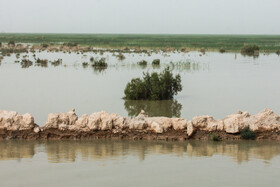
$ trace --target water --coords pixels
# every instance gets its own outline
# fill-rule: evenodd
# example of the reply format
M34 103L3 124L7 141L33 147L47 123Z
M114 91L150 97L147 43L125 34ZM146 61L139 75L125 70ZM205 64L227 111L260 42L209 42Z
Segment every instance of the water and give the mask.
M40 58L52 60L63 59L62 65L54 67L50 64L46 67L36 66L31 53L28 58L33 61L33 65L29 67L23 67L14 61L21 60L25 54L20 55L20 60L14 55L3 59L0 68L0 109L13 110L23 113L29 112L34 115L36 123L44 125L48 113L68 111L72 108L76 108L77 114L91 113L103 110L120 114L124 116L136 116L142 108L151 116L183 117L189 119L197 115L209 114L217 118L221 118L240 109L247 110L251 113L256 113L267 107L273 109L276 113L280 113L280 87L278 82L280 78L280 57L274 54L266 55L262 54L257 58L247 57L232 53L222 54L211 52L201 56L196 52L184 53L148 54L125 54L126 58L122 63L110 53L99 54L87 53L83 54L53 53L42 52L35 55ZM93 141L0 141L0 186L140 186L280 186L280 147L278 142L268 141L211 142L195 141L182 142L132 141ZM143 72L159 71L170 65L170 61L174 61L171 68L174 73L180 73L182 77L183 91L178 94L173 101L126 101L122 99L124 89L128 81L132 78L141 76ZM108 68L100 71L91 67L83 68L82 62L88 62L91 56L98 57L105 56L109 64ZM152 67L151 61L157 58L161 59L161 67ZM136 62L145 59L150 63L147 67L139 67Z
M21 61L25 54L22 54L18 60L15 54L4 58L0 67L0 109L17 111L21 113L29 112L34 115L36 123L43 126L47 118L48 113L57 112L66 112L75 107L78 115L89 114L103 110L125 116L134 116L144 108L149 115L159 115L171 117L181 117L189 119L197 115L208 114L220 119L239 110L246 110L253 114L259 112L265 108L270 108L280 114L280 87L278 83L280 79L280 57L275 54L266 55L262 54L257 58L243 56L239 54L229 53L222 54L211 52L201 56L198 52L153 54L149 56L145 54L125 54L126 59L120 62L112 53L97 54L91 53L79 54L36 52L36 58L55 60L59 58L63 60L61 66L54 67L49 63L47 68L34 65L27 68L21 68L20 63L13 63L17 60ZM176 96L174 101L162 101L158 102L148 101L126 101L122 99L124 95L123 91L127 83L133 78L142 76L143 72L161 71L172 61L175 65L171 67L174 73L181 73L182 79L183 91ZM106 70L99 71L91 67L83 68L82 62L89 62L92 56L96 58L106 57L109 66ZM162 59L160 68L151 66L151 61L157 58ZM136 63L143 59L148 61L148 67L141 67ZM34 62L33 53L28 53L28 58Z
M278 142L261 142L251 141L229 142L208 142L198 141L176 142L138 141L122 141L97 140L93 141L49 141L45 142L25 141L0 141L0 186L71 186L183 186L187 185L196 186L280 186L280 147Z

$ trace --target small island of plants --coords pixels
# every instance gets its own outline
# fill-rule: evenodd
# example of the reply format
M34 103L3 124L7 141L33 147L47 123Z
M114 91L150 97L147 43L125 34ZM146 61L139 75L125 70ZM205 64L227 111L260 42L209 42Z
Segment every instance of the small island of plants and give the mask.
M173 99L174 95L177 95L178 92L182 91L181 78L182 77L178 74L174 77L172 73L167 67L163 72L160 73L154 72L152 74L146 73L142 74L144 75L142 79L140 78L135 78L130 81L126 86L125 90L124 91L125 95L124 99L133 100L164 100Z

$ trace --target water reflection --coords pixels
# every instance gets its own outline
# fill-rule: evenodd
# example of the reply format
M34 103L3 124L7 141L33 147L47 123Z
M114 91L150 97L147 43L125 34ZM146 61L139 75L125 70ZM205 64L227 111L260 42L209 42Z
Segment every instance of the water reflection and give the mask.
M266 141L262 142L252 141L228 142L222 142L218 143L214 142L190 141L186 142L168 142L146 141L123 141L101 140L96 140L94 141L48 141L44 142L26 141L0 141L0 160L16 160L24 158L32 158L36 153L43 152L47 153L48 161L52 163L70 162L74 162L79 158L85 161L93 160L94 161L100 160L98 161L120 158L129 155L139 157L140 160L144 161L147 156L154 155L158 155L167 154L182 157L186 156L190 158L195 157L211 157L215 155L223 155L231 158L238 163L246 162L252 159L261 159L267 162L273 158L280 155L280 147L278 143Z
M124 103L124 107L127 112L128 112L128 116L133 117L137 116L140 112L142 110L144 110L148 116L156 116L175 117L180 117L181 115L182 104L180 103L176 100L167 100L157 101L137 100L125 100Z

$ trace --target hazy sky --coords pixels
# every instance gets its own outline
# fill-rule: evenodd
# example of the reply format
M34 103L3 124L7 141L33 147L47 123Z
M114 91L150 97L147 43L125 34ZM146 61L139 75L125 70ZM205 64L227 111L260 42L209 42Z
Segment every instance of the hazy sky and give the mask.
M57 33L167 33L190 34L280 34L280 0L0 0L0 32L29 32L44 33L48 32Z

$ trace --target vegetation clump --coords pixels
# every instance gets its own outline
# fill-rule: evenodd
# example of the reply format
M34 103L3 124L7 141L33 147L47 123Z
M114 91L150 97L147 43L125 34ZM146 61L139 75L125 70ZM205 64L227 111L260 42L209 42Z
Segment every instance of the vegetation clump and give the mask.
M276 53L279 57L280 54L280 50L277 50Z
M226 51L226 50L222 48L218 51L221 53L225 53Z
M169 69L170 68L166 68L163 72L160 73L154 72L152 74L146 73L142 74L144 75L143 79L137 78L132 79L126 86L125 90L124 91L125 95L124 99L133 100L164 100L173 99L174 95L178 95L178 92L182 91L181 78L181 77L178 73L175 77L173 75Z
M89 64L88 62L83 62L82 64L83 68L87 68Z
M152 61L152 65L160 65L160 59L155 59Z
M90 62L94 62L94 57L90 57Z
M248 46L244 46L241 50L241 53L245 55L254 56L258 55L259 49L260 48L256 45L246 45Z
M137 64L141 66L147 66L147 61L143 60L141 62L140 60Z
M92 67L104 67L105 68L109 65L106 63L106 59L104 58L102 58L98 60L94 60L94 61L92 65Z
M33 62L27 59L22 59L21 63L21 67L24 68L28 68L33 65Z
M36 63L38 66L47 67L48 65L48 60L47 59L43 59L38 58L36 59Z
M63 45L70 47L75 47L79 44L75 43L64 43Z
M62 63L62 59L57 59L59 60L55 60L51 62L52 65L56 67L57 66L61 65Z
M245 128L241 130L241 138L244 139L249 140L249 139L253 140L256 139L256 133L253 131L247 126L246 128L245 126Z

